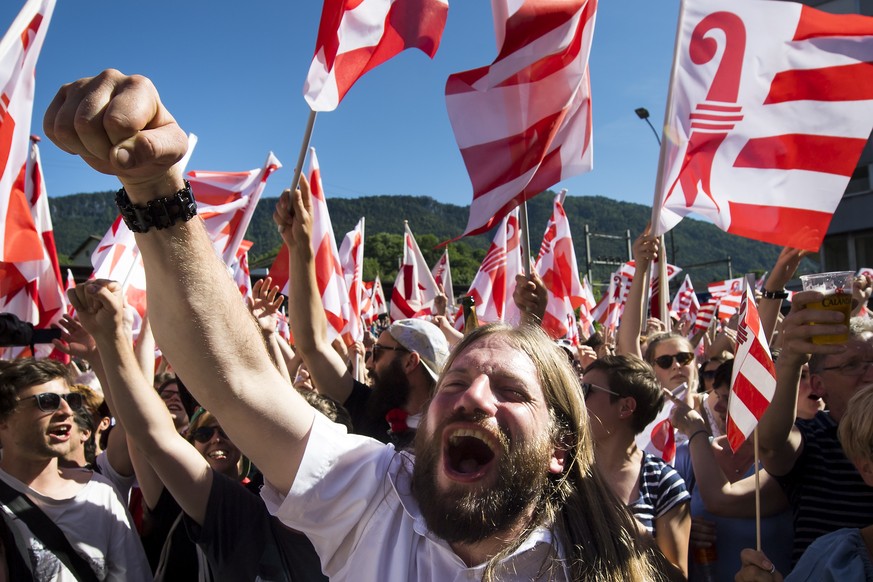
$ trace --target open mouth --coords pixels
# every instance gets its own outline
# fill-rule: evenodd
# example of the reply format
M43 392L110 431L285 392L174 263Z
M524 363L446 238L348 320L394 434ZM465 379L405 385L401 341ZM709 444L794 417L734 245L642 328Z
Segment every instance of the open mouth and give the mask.
M226 451L222 450L215 450L207 453L207 458L215 460L226 460L228 456Z
M48 430L48 434L58 440L66 440L70 437L71 425L59 425L52 427Z
M460 481L473 481L482 477L495 459L496 455L495 451L499 446L494 436L484 429L472 428L465 428L452 431L446 440L444 448L445 468L447 473L452 479Z

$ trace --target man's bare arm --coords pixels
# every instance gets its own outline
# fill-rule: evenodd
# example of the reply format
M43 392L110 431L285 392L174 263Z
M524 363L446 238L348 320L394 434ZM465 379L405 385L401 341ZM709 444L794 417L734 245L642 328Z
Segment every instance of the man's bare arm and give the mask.
M215 253L202 221L197 218L136 236L146 271L151 319L156 340L181 378L203 405L216 415L231 438L257 465L278 490L289 490L303 455L315 412L282 378L267 353L255 321L240 300L238 290ZM142 76L127 77L113 70L63 86L45 114L44 133L65 151L79 155L96 170L118 176L134 204L144 205L151 200L169 196L184 186L180 169L173 165L186 153L186 136L162 104L153 84Z
M281 235L289 250L289 287L288 318L296 349L306 365L314 385L318 391L341 403L347 400L353 390L353 379L344 360L328 342L327 329L328 324L318 287L315 270L314 253L311 242L312 221L311 204L306 210L302 208L293 225L284 221L292 205L291 192L285 191L280 198L274 219L279 225ZM310 198L309 185L305 177L300 177L300 190L308 202Z

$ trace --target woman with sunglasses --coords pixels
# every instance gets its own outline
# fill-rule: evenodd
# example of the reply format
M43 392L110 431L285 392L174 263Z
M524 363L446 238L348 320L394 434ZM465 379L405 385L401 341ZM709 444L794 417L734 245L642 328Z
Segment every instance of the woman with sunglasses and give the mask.
M626 304L617 334L617 354L638 356L653 366L656 375L661 385L672 393L682 384L686 384L688 395L696 392L698 384L698 376L693 347L688 339L678 333L666 332L659 333L647 339L644 358L641 343L642 326L645 309L644 289L648 281L647 273L651 264L658 258L659 248L658 238L649 234L649 227L636 240L633 246L633 253L635 264L635 274L628 292Z
M636 435L655 419L664 402L665 395L651 367L640 359L632 356L606 356L595 361L585 370L582 385L595 443L595 457L598 468L617 496L625 503L641 524L641 528L653 536L662 553L687 576L688 545L691 523L688 494L684 482L671 465L639 448L635 441Z
M181 509L173 536L154 580L275 580L279 581L324 580L318 557L307 538L286 528L268 513L260 497L249 492L240 482L245 472L239 469L240 453L211 414L196 414L189 427L188 440L178 433L164 403L145 378L133 352L130 331L123 318L123 299L120 286L116 282L97 280L78 285L70 298L79 315L82 324L93 336L105 366L108 386L118 417L132 443L131 454L145 501L153 508L158 504L164 487ZM177 560L174 556L183 551L180 532L190 543L188 555Z

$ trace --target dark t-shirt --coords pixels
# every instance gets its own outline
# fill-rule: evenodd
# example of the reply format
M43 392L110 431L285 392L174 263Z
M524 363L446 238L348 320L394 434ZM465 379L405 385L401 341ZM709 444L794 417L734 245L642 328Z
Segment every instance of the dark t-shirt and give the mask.
M328 580L321 572L320 560L308 538L283 526L278 519L270 515L261 499L232 479L219 473L213 473L213 481L208 501L206 517L202 527L185 515L184 522L190 538L202 548L213 570L213 580L249 581L258 578L266 581L289 582L322 582Z
M352 392L343 405L350 415L355 433L373 438L383 443L387 443L391 442L388 431L389 425L384 419L372 419L367 414L367 403L371 393L372 388L354 379Z
M795 531L793 558L794 564L813 541L823 535L845 527L863 528L873 523L873 488L866 484L852 462L848 460L837 437L837 424L828 413L819 411L814 418L795 422L803 437L803 451L788 474L776 477L788 498L793 511Z
M199 569L195 546L188 537L184 527L180 523L173 529L174 524L182 512L181 508L165 487L158 501L154 508L145 508L143 520L143 531L141 538L152 572L155 573L158 567L162 551L168 536L172 536L169 545L165 571L170 580L189 581L197 581Z
M353 424L353 433L370 437L383 443L392 443L398 451L412 446L416 431L412 428L397 434L389 432L389 423L384 419L373 419L367 413L367 405L372 389L368 386L354 379L352 392L343 405L349 413Z

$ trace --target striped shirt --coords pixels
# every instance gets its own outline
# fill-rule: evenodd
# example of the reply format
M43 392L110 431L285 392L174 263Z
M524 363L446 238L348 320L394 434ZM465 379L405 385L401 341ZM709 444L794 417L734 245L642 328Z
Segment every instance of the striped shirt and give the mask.
M649 533L656 536L655 525L655 520L662 516L681 503L690 503L690 497L684 481L674 468L662 459L645 452L642 463L640 482L640 497L628 507L634 515L645 527Z
M788 498L793 511L795 532L792 560L795 564L807 547L818 537L836 530L847 527L862 528L873 524L873 487L866 485L852 462L847 459L837 437L837 423L825 412L818 412L814 418L809 420L799 420L795 423L803 436L803 448L801 454L788 474L777 478Z

